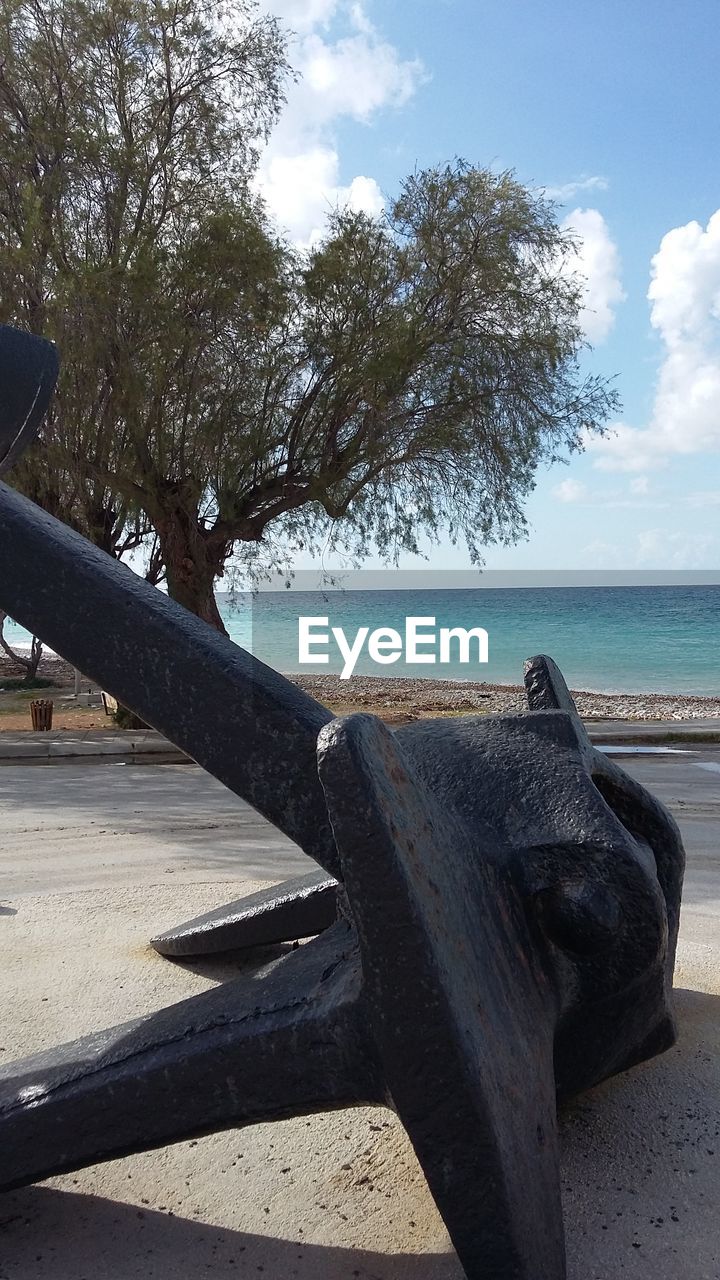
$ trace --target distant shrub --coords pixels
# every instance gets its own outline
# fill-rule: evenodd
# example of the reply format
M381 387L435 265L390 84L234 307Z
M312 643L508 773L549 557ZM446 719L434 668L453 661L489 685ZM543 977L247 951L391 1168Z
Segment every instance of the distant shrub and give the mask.
M118 704L117 708L113 713L113 720L118 727L124 729L132 729L136 730L147 729L149 726L138 716L129 709L121 704Z
M54 687L54 681L47 679L36 677L19 678L5 679L0 686L0 692L21 691L32 689L49 688Z

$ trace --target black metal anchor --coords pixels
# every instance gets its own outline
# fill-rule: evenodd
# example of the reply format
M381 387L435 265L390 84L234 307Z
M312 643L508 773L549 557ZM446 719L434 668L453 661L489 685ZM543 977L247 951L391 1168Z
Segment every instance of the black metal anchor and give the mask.
M556 1129L556 1098L579 1091L673 1044L671 989L684 855L676 826L659 802L591 746L558 668L546 657L527 663L528 714L418 722L392 733L371 715L340 719L6 486L0 483L0 606L148 721L294 839L328 873L299 887L289 885L185 931L212 942L267 941L270 937L318 936L283 959L263 983L237 980L139 1020L7 1066L0 1071L0 1185L7 1187L221 1128L362 1103L392 1105L407 1130L469 1280L560 1280L565 1272ZM4 438L0 384L0 458Z

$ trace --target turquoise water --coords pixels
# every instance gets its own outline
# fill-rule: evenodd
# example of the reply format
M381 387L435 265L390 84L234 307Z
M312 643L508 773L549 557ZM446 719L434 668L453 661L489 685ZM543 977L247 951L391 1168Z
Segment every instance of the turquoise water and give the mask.
M574 586L500 589L304 592L259 593L256 597L241 595L234 602L219 594L218 601L231 637L278 670L326 673L340 670L339 654L330 664L301 667L298 661L298 615L325 616L351 639L359 626L390 627L403 633L406 616L435 616L437 627L483 627L489 638L489 663L481 665L411 665L402 661L381 667L370 661L365 650L355 669L360 674L484 680L500 683L518 683L524 659L541 651L553 656L574 688L624 692L669 692L720 695L720 586L670 586L584 587ZM9 622L5 631L10 642L27 643L28 636Z
M488 632L489 663L481 665L412 665L401 661L380 668L363 654L355 669L362 674L481 679L499 683L518 683L524 659L541 651L555 657L573 687L607 691L674 692L720 695L720 586L686 587L573 587L451 590L357 591L326 593L280 593L258 597L252 609L246 607L227 615L231 635L246 642L252 625L253 652L279 670L338 671L339 663L300 667L297 658L297 613L326 616L351 638L359 626L390 627L403 633L405 616L435 616L437 627L482 627Z

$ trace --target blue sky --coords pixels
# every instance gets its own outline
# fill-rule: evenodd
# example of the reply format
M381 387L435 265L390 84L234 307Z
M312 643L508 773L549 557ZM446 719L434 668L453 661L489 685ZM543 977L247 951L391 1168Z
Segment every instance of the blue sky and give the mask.
M530 541L508 550L487 549L487 565L496 568L680 569L720 567L720 170L718 151L720 16L716 0L631 2L574 0L479 2L452 0L345 3L338 0L264 0L295 34L289 56L302 75L262 162L262 185L278 221L302 244L319 235L326 210L344 200L377 211L410 170L462 156L475 164L514 169L522 182L545 189L561 203L557 214L583 237L578 269L587 279L586 331L593 344L587 368L614 377L624 406L615 438L540 476L528 508ZM465 567L466 552L445 546L429 552L431 567Z

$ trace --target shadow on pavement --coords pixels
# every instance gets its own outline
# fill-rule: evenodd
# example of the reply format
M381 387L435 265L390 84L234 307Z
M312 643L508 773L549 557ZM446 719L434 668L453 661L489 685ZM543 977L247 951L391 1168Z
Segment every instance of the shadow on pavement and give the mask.
M0 1275L26 1280L134 1280L183 1280L208 1275L224 1280L321 1280L462 1280L462 1272L454 1255L386 1255L359 1249L325 1246L227 1230L191 1219L89 1195L82 1195L36 1186L0 1197Z

